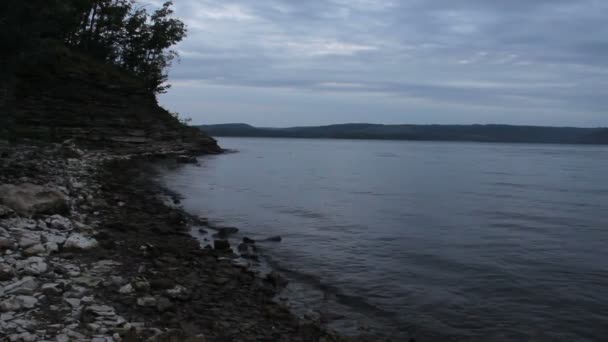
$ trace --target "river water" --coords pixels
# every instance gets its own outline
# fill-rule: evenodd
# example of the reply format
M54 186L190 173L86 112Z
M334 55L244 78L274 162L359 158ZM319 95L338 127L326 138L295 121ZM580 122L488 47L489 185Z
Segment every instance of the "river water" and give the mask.
M183 205L186 210L226 225L238 226L243 234L256 239L281 234L283 242L260 244L267 261L282 272L292 281L285 293L295 310L319 313L336 328L347 333L373 332L383 334L399 341L413 335L420 341L608 341L608 147L592 146L302 139L219 138L223 148L237 149L238 153L200 158L201 166L186 165L163 175L167 185L184 196Z

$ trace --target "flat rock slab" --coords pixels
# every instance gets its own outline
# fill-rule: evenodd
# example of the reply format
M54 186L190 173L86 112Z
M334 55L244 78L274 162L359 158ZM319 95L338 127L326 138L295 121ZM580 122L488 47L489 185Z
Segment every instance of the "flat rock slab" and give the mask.
M9 208L23 215L48 214L63 214L68 213L69 209L68 202L66 196L58 190L29 183L18 185L8 184L0 185L0 203Z

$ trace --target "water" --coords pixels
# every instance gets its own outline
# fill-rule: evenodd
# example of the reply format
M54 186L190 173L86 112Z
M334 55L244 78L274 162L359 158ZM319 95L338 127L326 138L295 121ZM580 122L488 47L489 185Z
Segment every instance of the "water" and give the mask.
M187 210L239 227L249 237L283 236L281 244L264 244L264 252L273 265L285 271L292 282L288 291L296 307L301 304L315 310L343 314L332 324L350 333L364 329L382 332L398 341L413 334L419 340L496 341L608 341L608 147L587 146L376 141L221 138L222 147L238 149L239 153L201 158L202 167L185 166L164 176L168 185L185 196L183 204Z

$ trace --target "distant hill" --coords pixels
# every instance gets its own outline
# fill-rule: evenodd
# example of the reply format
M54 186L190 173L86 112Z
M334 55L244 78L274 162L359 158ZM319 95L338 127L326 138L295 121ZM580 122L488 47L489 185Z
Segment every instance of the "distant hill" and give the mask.
M212 136L259 137L308 138L361 139L408 140L442 141L508 142L517 143L593 144L608 144L608 128L586 128L498 125L494 124L490 125L390 125L358 123L354 124L342 124L323 126L276 128L255 127L247 124L239 123L228 124L197 126Z

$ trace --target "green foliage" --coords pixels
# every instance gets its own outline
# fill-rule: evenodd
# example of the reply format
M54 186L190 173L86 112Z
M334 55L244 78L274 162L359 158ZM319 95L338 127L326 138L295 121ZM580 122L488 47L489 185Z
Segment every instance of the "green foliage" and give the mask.
M106 63L118 66L143 80L150 91L159 92L166 91L167 70L178 53L170 48L186 37L186 28L183 22L173 17L172 2L168 1L151 14L143 6L138 6L135 0L1 0L0 5L0 38L3 42L4 51L17 55L26 53L35 54L35 50L49 41L60 42L70 48L80 51Z

